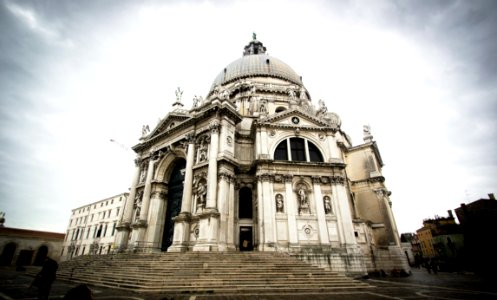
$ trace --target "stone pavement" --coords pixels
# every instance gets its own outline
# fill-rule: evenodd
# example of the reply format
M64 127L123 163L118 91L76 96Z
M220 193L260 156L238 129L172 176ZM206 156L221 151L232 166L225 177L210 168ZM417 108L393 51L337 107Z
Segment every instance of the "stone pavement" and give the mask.
M101 299L170 300L202 300L233 299L237 300L248 299L272 300L289 299L303 300L311 298L315 300L333 299L340 300L359 300L366 299L370 300L391 299L467 299L475 300L486 299L497 299L497 279L484 279L473 274L463 273L449 273L441 272L437 274L428 274L424 269L413 269L411 277L385 277L364 279L373 287L367 289L355 290L345 290L338 292L324 294L318 291L314 293L298 294L274 293L246 295L223 295L207 294L195 295L185 294L179 295L131 293L131 292L94 286L90 286L96 300ZM16 271L14 267L0 267L0 299L26 299L36 299L36 288L28 288L33 277ZM67 291L76 284L56 279L52 288L50 299L61 299Z

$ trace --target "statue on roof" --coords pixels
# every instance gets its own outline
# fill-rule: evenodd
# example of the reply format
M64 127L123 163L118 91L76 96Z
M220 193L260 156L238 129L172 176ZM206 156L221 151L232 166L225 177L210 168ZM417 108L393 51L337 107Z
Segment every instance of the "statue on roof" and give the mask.
M142 130L142 137L143 137L150 133L150 130L149 125L143 125Z
M254 32L253 31L252 36L253 40L256 40L256 33Z
M176 96L176 102L181 102L181 100L183 92L180 88L179 86L175 92Z

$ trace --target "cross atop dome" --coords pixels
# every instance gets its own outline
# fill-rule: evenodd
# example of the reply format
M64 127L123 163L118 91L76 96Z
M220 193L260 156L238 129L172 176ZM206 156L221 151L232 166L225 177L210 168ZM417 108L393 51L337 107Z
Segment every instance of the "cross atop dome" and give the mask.
M262 42L258 41L256 38L256 34L254 31L252 34L252 40L249 44L245 46L243 54L244 56L249 55L265 54L266 52L266 47L263 46Z

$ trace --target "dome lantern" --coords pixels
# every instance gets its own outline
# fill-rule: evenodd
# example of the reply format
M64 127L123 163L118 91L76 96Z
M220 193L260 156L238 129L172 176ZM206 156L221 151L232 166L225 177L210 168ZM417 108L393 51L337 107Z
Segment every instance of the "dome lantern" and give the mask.
M252 35L252 41L248 42L250 43L244 47L244 48L243 56L250 55L265 54L266 52L266 48L261 42L256 39L256 35L254 32Z

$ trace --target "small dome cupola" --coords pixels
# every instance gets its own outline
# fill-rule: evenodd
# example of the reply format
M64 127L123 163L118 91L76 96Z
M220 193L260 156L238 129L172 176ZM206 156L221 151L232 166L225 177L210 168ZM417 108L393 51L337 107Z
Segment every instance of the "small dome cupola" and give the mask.
M266 47L263 46L262 42L258 41L256 38L256 33L253 33L252 36L252 40L249 44L245 46L243 54L244 56L248 55L252 55L265 54L266 52Z

